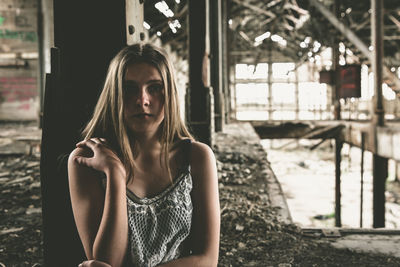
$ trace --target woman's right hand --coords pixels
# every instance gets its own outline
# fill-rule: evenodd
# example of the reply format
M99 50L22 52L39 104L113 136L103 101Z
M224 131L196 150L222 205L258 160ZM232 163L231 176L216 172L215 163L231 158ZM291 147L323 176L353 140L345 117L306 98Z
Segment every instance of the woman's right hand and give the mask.
M80 156L76 156L74 159L77 163L107 174L112 170L117 170L121 171L125 174L125 170L123 164L115 153L107 144L105 138L90 138L92 139L85 140L78 143L75 145L79 148L87 148L91 150L93 154L91 157Z

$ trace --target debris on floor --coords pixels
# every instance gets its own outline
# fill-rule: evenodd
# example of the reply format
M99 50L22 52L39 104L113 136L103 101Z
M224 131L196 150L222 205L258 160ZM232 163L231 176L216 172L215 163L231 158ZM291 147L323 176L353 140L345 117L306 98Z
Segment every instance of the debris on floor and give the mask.
M221 233L219 266L277 266L281 267L298 266L400 266L400 259L380 254L355 252L351 250L334 248L326 239L315 236L304 235L299 227L278 219L281 209L272 205L268 187L269 181L265 171L269 166L266 155L258 140L253 140L254 133L249 133L247 128L240 124L226 125L226 132L216 134L216 143L213 148L216 155L219 174L219 181L221 212ZM9 267L32 266L38 267L43 265L43 257L41 205L39 169L40 156L36 153L29 155L2 155L0 165L0 265Z

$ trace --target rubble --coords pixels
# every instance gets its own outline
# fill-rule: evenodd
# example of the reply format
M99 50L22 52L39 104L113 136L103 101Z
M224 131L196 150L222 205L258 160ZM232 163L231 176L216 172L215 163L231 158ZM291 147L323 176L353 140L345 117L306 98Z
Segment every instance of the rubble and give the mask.
M258 140L243 137L244 133L240 136L218 132L216 136L216 144L213 148L216 155L218 168L221 212L221 232L219 262L219 266L284 266L400 266L400 259L386 256L362 253L356 253L349 250L333 248L328 242L322 241L321 236L302 235L301 229L295 225L282 222L278 218L279 207L271 207L267 184L269 180L264 176L272 174L265 153ZM43 265L42 225L39 168L39 154L35 153L29 155L9 156L1 156L0 167L0 266L32 266L39 267Z
M216 145L214 151L216 155L219 179L221 214L221 233L219 266L278 266L282 267L299 266L400 266L400 259L371 253L358 253L345 249L337 249L332 247L330 243L319 237L303 235L299 226L279 220L278 212L279 208L271 206L268 184L271 180L267 176L273 175L265 152L258 140L253 140L251 135L240 130L241 126L233 124L225 126L231 134L221 133L216 134ZM235 137L232 133L239 133Z
M0 266L5 266L9 267L16 266L41 266L43 262L42 249L42 226L41 207L40 188L39 153L32 155L26 155L14 156L4 155L0 156L0 242Z

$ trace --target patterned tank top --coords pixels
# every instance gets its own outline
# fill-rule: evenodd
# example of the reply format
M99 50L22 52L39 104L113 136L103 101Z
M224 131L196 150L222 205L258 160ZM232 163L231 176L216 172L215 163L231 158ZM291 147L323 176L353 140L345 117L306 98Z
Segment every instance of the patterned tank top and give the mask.
M149 267L170 261L189 254L188 248L185 244L190 233L192 216L192 203L190 194L192 189L192 178L188 161L178 176L169 187L159 194L153 197L147 198L139 198L127 188L127 203L128 213L129 235L128 258L133 266ZM185 158L189 159L191 143L190 139L186 139L184 148Z

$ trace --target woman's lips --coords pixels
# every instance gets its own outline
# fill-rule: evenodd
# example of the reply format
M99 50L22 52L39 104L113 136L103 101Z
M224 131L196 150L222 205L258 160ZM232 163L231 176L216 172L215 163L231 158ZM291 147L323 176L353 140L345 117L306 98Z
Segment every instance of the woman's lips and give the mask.
M152 114L146 113L140 113L133 115L133 117L138 118L144 118L154 116Z

